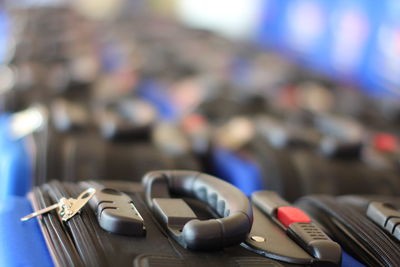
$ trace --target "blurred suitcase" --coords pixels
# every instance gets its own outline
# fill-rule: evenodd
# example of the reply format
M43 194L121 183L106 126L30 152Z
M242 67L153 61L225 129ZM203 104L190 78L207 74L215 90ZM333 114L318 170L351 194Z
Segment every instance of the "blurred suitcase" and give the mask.
M139 178L149 171L157 169L185 169L200 170L201 167L194 156L188 150L176 155L171 155L162 150L153 143L152 137L153 125L137 125L128 123L123 120L114 112L109 116L103 116L98 126L76 114L84 114L84 112L75 112L70 103L53 119L56 127L49 126L46 132L38 134L36 139L38 148L39 160L37 166L36 185L52 179L67 181L76 181L90 179L106 179L111 176L116 179L131 180L135 177Z
M52 140L48 146L46 167L48 172L45 174L46 180L56 179L66 181L77 181L85 179L105 179L108 177L113 177L124 180L132 180L132 177L142 177L144 173L152 170L166 168L188 169L199 170L200 167L195 158L190 154L184 155L179 158L172 157L167 154L160 151L157 147L150 143L142 141L136 142L115 142L105 140L96 133L88 133L90 134L54 135Z
M400 187L400 180L397 173L393 170L375 168L357 160L349 159L329 159L311 151L304 150L276 149L267 144L262 138L255 138L251 143L252 150L256 154L257 162L263 173L262 177L267 189L276 191L288 200L293 201L302 196L315 193L321 193L337 195L350 194L379 194L396 195Z
M314 193L322 193L338 195L347 194L379 194L396 195L400 187L399 175L396 169L391 167L382 168L367 164L359 159L361 144L340 142L330 144L329 149L325 148L325 155L316 150L319 146L322 139L307 129L293 129L297 131L289 131L277 122L278 126L274 125L274 122L268 122L268 133L259 129L252 135L243 141L235 141L233 136L231 144L240 143L224 149L218 142L226 143L230 136L225 132L229 131L233 132L242 130L244 125L240 128L226 129L223 135L212 149L213 170L215 174L239 187L248 195L257 190L267 189L276 191L291 202L302 196ZM260 128L260 124L255 124Z

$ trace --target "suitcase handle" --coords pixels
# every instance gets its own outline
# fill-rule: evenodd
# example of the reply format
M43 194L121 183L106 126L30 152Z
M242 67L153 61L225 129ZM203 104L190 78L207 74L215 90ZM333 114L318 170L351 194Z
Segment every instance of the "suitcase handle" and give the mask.
M175 231L171 226L167 225L169 232L183 247L195 250L216 250L225 247L238 244L244 241L252 226L253 218L252 207L247 197L238 189L232 185L215 177L203 173L192 171L166 171L156 171L146 174L143 180L145 191L146 202L155 213L160 213L160 208L158 204L162 199L170 198L170 193L184 196L193 197L212 207L221 218L201 221L192 218L185 223L180 231ZM169 216L165 212L163 216Z

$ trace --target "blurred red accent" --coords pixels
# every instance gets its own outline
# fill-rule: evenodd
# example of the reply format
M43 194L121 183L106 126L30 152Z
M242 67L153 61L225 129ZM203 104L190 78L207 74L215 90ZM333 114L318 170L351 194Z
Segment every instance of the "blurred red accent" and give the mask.
M183 119L182 124L183 127L186 132L192 132L202 127L206 124L206 120L203 115L197 114L194 114L187 116Z
M373 144L374 148L380 151L387 152L393 152L397 150L398 146L398 140L395 136L388 134L384 133L380 133L380 134L375 135L373 139Z

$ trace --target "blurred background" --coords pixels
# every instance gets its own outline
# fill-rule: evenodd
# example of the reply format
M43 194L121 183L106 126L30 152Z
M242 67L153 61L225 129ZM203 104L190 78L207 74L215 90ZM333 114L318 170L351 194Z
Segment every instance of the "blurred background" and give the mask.
M46 83L61 84L66 75L75 75L74 79L94 80L100 76L124 76L125 82L116 87L126 87L125 91L133 91L142 73L150 71L173 72L171 68L178 64L189 66L197 71L198 76L207 76L205 72L214 73L213 79L224 79L258 93L269 94L280 80L301 79L305 76L328 80L344 90L349 90L376 99L383 113L397 104L400 93L400 18L400 4L394 0L377 1L370 0L332 1L316 0L290 0L286 1L262 0L211 1L181 0L126 0L106 1L76 0L72 1L54 0L20 0L16 1L1 1L0 34L1 90L3 94L12 88L22 91L21 86L30 86L44 81L38 73L43 61L55 67ZM61 70L65 65L63 61L68 61L68 74ZM163 58L158 58L158 54L163 54ZM211 87L207 86L202 93ZM111 91L123 90L115 88Z
M203 54L190 44L188 39L193 42L197 41L192 35L203 33L221 39L214 42L226 42L223 54L233 54L226 63L244 71L254 55L250 56L245 53L254 53L259 59L269 53L280 58L273 60L282 61L346 86L354 87L366 94L381 98L399 97L400 71L399 21L400 5L396 0L386 0L378 2L371 0L332 1L316 0L290 0L286 1L260 0L213 1L179 0L109 0L100 2L88 0L65 1L61 0L19 0L17 1L2 1L0 30L1 40L0 55L3 80L2 91L6 91L14 81L8 68L8 63L21 64L46 51L50 53L46 56L54 61L56 57L84 57L78 65L89 74L97 75L107 67L121 68L124 64L137 69L151 61L140 48L144 36L157 38L159 50L168 50L166 42L194 65L202 65L204 69L206 64L195 59L193 53L200 57L207 57L212 55ZM203 45L219 54L217 49L211 47L212 40ZM223 64L222 54L219 59L214 59L214 65ZM198 37L203 43L207 42L204 37ZM265 76L271 76L265 68ZM126 54L131 54L132 59L128 59ZM240 79L245 79L242 72ZM83 67L85 60L87 65Z
M8 0L0 3L0 109L11 116L10 124L15 138L31 136L34 141L23 145L29 156L33 184L60 177L68 180L98 177L140 177L145 171L161 168L203 169L235 184L248 194L260 188L276 189L291 201L306 193L324 192L337 194L354 193L396 193L399 187L400 81L400 2L395 0L234 0L68 0ZM138 142L147 148L138 148Z

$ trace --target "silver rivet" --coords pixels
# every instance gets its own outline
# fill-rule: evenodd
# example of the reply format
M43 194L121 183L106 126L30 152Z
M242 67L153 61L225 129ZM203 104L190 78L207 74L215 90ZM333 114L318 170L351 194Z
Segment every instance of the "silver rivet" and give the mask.
M251 236L251 240L258 242L265 242L265 238L260 236Z

